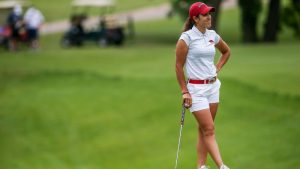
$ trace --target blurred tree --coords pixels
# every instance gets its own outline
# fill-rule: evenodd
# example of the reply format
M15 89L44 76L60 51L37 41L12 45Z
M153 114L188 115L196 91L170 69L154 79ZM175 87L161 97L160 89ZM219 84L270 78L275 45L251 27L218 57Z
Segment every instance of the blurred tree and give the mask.
M211 6L215 7L215 11L216 12L212 13L212 29L216 30L217 31L218 22L218 18L220 13L220 7L222 0L206 0L206 3L210 6Z
M300 38L300 1L298 0L290 0L290 2L289 6L285 7L283 10L281 19L282 23L290 27L294 30L295 34L296 37Z
M277 40L277 35L279 30L279 26L280 8L280 0L270 0L269 3L268 11L268 15L266 19L264 33L263 41L268 42L276 42Z
M241 16L242 38L243 42L256 42L258 41L257 28L257 24L259 13L261 12L262 8L261 0L250 0L252 1L246 0L239 0L239 5L241 9Z
M181 17L184 21L185 21L188 16L189 10L190 5L194 3L195 2L199 2L196 0L171 0L172 2L173 11L177 12ZM220 7L222 0L201 0L201 2L203 2L210 6L211 6L215 7L216 11L212 14L212 29L217 30L217 24L220 8Z
M291 0L289 6L282 9L281 11L281 0L268 0L266 4L268 11L264 25L263 32L264 33L262 39L266 42L276 42L280 28L282 22L287 25L293 29L296 35L296 36L300 38L300 0ZM241 21L242 41L246 43L257 43L260 39L257 30L259 16L262 10L262 4L263 0L238 0L239 5L241 13ZM173 11L177 12L181 17L184 21L188 16L189 6L198 0L171 0L173 8ZM212 22L212 29L217 30L218 23L218 19L220 12L220 6L223 0L202 0L200 1L216 8L216 12L211 15L213 15Z

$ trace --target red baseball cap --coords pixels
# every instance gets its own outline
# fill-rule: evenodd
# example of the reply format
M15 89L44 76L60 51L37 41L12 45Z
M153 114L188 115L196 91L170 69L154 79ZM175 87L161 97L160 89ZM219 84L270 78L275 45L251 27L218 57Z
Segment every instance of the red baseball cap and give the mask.
M192 4L189 9L189 15L191 19L194 16L198 16L199 14L204 15L208 13L209 12L215 12L215 8L213 7L208 6L204 3L200 2L196 2Z

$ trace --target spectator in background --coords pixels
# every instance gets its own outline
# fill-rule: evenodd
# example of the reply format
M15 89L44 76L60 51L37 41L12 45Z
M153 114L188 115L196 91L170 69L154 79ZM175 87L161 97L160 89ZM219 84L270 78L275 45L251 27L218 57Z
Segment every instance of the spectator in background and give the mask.
M26 12L24 16L24 20L26 25L26 29L28 34L28 38L30 43L31 48L34 49L34 50L39 48L40 47L39 42L39 30L42 25L42 24L44 21L44 17L42 13L37 9L35 7L31 6Z
M20 37L20 36L19 32L23 24L22 17L22 7L20 5L17 5L13 8L12 12L8 15L7 19L7 23L11 31L11 33L9 37L9 47L10 51L16 51L17 47L17 42Z

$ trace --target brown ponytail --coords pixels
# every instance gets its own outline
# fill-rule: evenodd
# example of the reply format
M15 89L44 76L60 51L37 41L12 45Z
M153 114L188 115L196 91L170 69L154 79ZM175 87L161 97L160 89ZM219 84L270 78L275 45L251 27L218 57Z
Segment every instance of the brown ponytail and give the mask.
M188 17L185 22L184 25L183 32L190 30L193 26L194 25L194 21L189 17Z

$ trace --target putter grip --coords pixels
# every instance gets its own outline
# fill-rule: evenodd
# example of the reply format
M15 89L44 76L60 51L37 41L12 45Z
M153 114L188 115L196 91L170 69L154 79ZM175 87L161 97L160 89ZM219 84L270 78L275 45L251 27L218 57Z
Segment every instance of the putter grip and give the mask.
M183 104L182 109L181 121L181 125L184 125L185 111L185 106Z

